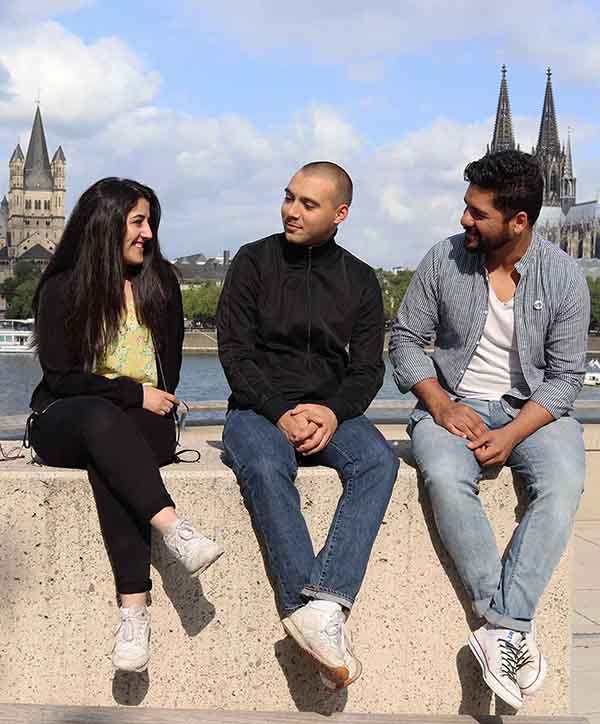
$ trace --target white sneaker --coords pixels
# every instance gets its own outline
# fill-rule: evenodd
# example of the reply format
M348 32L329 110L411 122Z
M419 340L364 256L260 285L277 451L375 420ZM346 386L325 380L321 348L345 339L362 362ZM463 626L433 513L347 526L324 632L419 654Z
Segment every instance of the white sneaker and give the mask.
M535 637L535 625L532 621L532 629L530 633L524 634L521 644L517 666L517 682L521 690L523 696L532 696L539 690L543 683L547 672L547 663L545 658L538 649Z
M340 605L329 601L313 600L281 621L284 629L296 642L304 650L323 667L322 676L323 683L330 688L339 689L347 687L361 675L362 666L359 660L354 656L345 627L345 618Z
M146 606L134 606L127 608L122 607L119 609L120 615L120 621L114 630L115 639L112 654L112 662L115 669L133 672L141 672L146 670L150 656L150 613Z
M523 638L523 634L514 630L502 628L496 628L488 623L470 634L468 644L481 667L484 681L495 694L515 709L519 709L522 704L522 697L520 688L517 682L517 669L521 642Z
M171 525L168 533L164 535L163 540L167 547L186 569L190 574L203 572L223 554L224 550L221 545L199 533L187 519L179 519Z

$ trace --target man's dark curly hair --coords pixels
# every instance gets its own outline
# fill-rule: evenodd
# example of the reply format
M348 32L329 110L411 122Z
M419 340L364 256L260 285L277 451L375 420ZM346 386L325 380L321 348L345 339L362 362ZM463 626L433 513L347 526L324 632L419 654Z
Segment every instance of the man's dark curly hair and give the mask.
M507 150L489 154L467 165L464 172L465 180L485 190L494 191L494 207L503 213L506 221L520 211L526 211L530 227L534 225L539 215L543 199L543 177L535 157L524 152L513 150Z

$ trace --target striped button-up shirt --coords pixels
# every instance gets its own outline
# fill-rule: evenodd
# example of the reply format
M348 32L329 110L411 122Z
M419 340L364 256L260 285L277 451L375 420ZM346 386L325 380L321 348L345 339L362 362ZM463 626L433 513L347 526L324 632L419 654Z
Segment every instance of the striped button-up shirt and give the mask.
M590 312L590 298L586 279L574 260L549 241L542 240L535 232L530 246L514 267L520 276L514 299L514 325L523 381L505 394L501 402L506 411L514 416L526 400L530 399L546 408L555 419L569 413L583 383ZM464 246L464 234L457 234L435 245L421 262L412 279L393 324L389 347L396 384L403 393L427 378L436 378L449 394L454 395L480 340L485 326L489 297L488 278L481 254L469 252ZM435 335L434 355L429 358L424 349Z

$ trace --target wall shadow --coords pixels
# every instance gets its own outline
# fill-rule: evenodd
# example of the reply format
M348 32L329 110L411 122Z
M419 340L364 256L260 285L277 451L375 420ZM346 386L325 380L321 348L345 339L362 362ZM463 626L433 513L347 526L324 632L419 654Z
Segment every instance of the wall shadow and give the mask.
M516 710L494 695L483 681L480 668L466 644L457 652L456 665L462 691L461 703L457 713L474 716L478 721L496 724L500 721L500 717L491 715L492 698L496 699L494 708L498 715L514 715ZM418 489L418 499L432 544L441 566L446 574L463 609L467 626L472 631L485 622L473 612L470 599L465 591L457 571L439 536L430 503L421 474L417 469ZM521 479L513 473L513 483L517 502L514 510L515 526L521 519L527 507L527 495L525 487ZM502 467L486 470L482 479L482 485L497 478ZM501 557L504 563L513 536Z
M163 588L179 617L186 634L191 637L197 636L210 622L216 616L216 610L214 606L204 595L198 575L192 576L175 560L171 556L163 543L159 534L153 530L152 535L152 546L151 563L160 575Z
M348 689L333 691L323 685L318 670L317 666L310 656L303 651L291 638L287 637L275 643L273 651L286 679L290 695L298 711L315 713L326 716L344 711L348 698Z
M128 672L117 670L114 675L112 685L112 694L114 699L117 704L125 706L137 706L141 704L145 698L149 689L149 678L148 671L138 673L134 672Z

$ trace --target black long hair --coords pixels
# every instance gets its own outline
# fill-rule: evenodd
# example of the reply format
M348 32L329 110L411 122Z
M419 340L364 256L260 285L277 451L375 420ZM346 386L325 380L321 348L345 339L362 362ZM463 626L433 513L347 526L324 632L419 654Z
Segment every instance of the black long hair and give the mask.
M160 338L158 333L161 315L167 297L168 275L173 273L161 253L158 238L161 209L157 196L151 188L129 179L110 177L98 181L83 193L70 215L54 255L43 273L36 290L32 303L35 320L35 337L39 353L54 332L39 323L39 307L45 283L57 274L65 273L69 276L66 289L68 316L65 323L70 340L79 352L84 369L88 371L92 369L96 361L102 358L107 348L116 338L126 307L124 287L126 277L131 279L137 317L150 331L157 344ZM147 199L150 209L149 224L153 237L144 244L143 264L129 270L123 258L123 240L126 232L128 215L140 199Z

